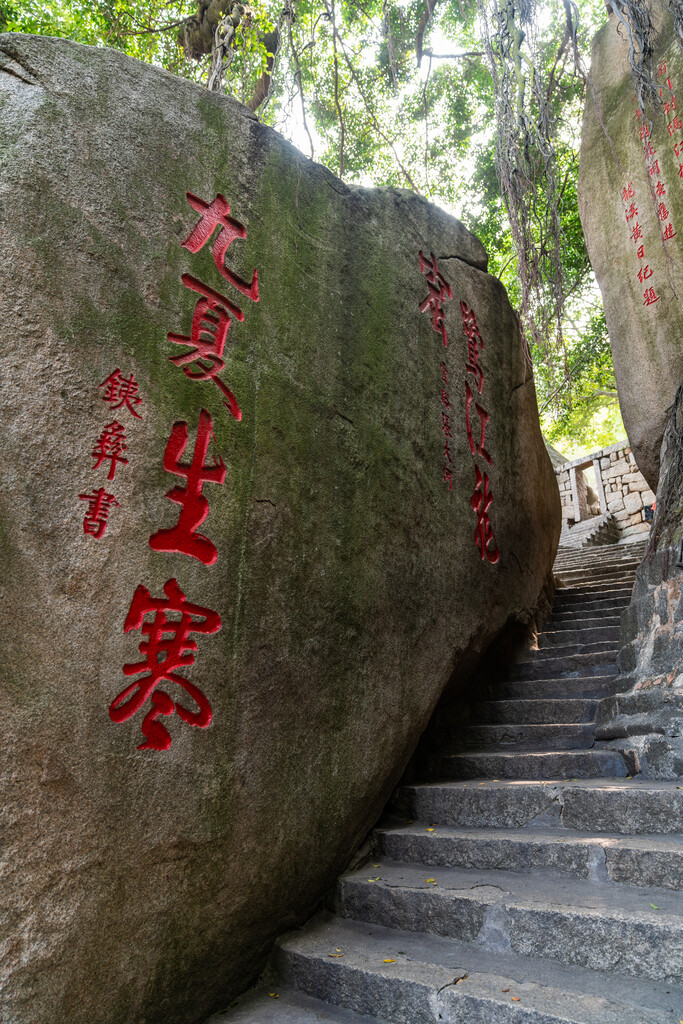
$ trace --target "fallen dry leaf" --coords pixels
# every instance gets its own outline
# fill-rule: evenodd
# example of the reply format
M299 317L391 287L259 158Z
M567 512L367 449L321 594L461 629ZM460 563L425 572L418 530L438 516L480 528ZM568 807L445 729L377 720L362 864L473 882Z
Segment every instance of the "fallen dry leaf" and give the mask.
M279 998L279 994L277 993L269 993L269 996L272 998Z
M396 960L391 958L388 958L383 960L384 963L392 963L397 962Z
M520 997L511 997L512 1001L520 1001Z
M341 953L329 953L328 956L333 958L337 958L345 956L344 955L344 953L339 952Z

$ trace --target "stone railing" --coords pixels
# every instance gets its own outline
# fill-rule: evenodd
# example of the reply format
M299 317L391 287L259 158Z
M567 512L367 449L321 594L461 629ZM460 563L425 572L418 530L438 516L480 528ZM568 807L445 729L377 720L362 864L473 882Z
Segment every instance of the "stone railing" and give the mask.
M626 442L622 441L586 456L562 464L555 469L562 502L563 535L567 535L576 524L606 513L611 514L616 522L620 539L645 534L650 530L644 512L655 500L655 496L637 467L630 448ZM585 471L592 468L595 476L595 487L586 478Z

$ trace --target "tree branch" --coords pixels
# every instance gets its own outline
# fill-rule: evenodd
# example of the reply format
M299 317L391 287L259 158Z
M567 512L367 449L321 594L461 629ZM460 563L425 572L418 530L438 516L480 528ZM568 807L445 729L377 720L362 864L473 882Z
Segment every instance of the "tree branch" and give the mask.
M423 41L425 32L433 13L434 8L439 0L426 0L426 9L419 21L415 39L415 47L417 66L420 67L423 54Z

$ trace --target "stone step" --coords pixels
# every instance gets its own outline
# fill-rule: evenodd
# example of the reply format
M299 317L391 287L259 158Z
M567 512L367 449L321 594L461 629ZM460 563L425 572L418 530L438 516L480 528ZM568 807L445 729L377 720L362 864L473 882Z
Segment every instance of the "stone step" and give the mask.
M590 630L596 628L614 627L619 628L621 619L621 614L602 614L598 616L592 614L580 615L576 613L569 615L565 614L557 618L553 615L547 623L543 633L582 630Z
M630 773L620 752L602 749L539 751L519 750L512 752L494 750L438 754L428 761L428 772L431 779L476 779L487 778L528 780L535 779L542 780L584 778L616 778L625 777Z
M594 625L608 625L619 626L621 622L621 615L627 604L622 606L611 609L588 609L578 608L574 611L559 612L552 615L546 626L547 630L572 629L578 629L586 626L590 627Z
M392 1022L365 1015L360 1015L352 1011L306 995L296 990L276 983L252 990L234 1002L230 1008L211 1017L205 1024L322 1024L392 1024Z
M573 656L578 654L587 655L592 654L609 653L613 655L618 654L620 647L618 639L605 639L596 641L586 640L586 642L559 644L551 647L536 648L529 648L519 654L517 661L517 665L532 662L541 662L551 659L556 659Z
M528 825L597 833L616 833L626 835L672 835L683 833L683 786L676 782L646 780L641 778L612 780L505 781L496 777L488 780L454 781L402 787L398 794L397 811L409 819L424 821L429 825L465 828L518 828Z
M478 751L487 753L496 749L501 751L510 746L528 751L547 751L584 750L594 745L594 723L570 723L566 724L550 723L521 724L508 722L504 724L473 724L447 729L448 745L443 751L443 755L449 752L455 753L461 750Z
M548 699L484 701L474 706L471 712L472 721L481 724L522 724L527 725L553 723L593 723L599 701L598 699L573 699L568 697L559 699Z
M616 656L618 652L618 644L606 648L599 644L599 649L588 652L578 652L563 657L553 653L537 652L533 660L525 660L509 667L507 673L509 680L537 679L564 676L593 674L600 675L607 674L612 669L616 668Z
M569 599L561 600L557 595L552 617L578 614L582 616L592 613L599 615L604 613L620 615L630 602L631 591L628 591L616 597L601 599L580 599L573 601Z
M589 644L603 644L607 642L619 643L619 623L612 625L601 623L597 625L589 626L584 623L573 628L555 628L549 627L537 636L538 648L542 650L570 645L577 645L582 648Z
M555 595L556 600L561 605L566 601L575 601L604 600L610 598L622 598L631 595L633 587L632 582L610 582L603 584L599 583L562 587L557 587Z
M576 831L567 829L530 827L515 829L472 828L468 830L422 822L378 831L374 834L375 860L382 857L405 863L419 863L427 867L452 867L487 870L497 869L517 872L552 871L573 877L635 885L683 890L683 835L666 837L651 835L637 837Z
M564 569L558 572L554 571L557 587L565 588L586 585L601 585L611 582L617 584L628 583L632 586L635 580L637 566L634 562L633 566L622 566L616 567Z
M359 1013L368 1024L381 1020L393 1024L602 1024L661 1024L675 1012L682 991L649 981L554 964L550 971L548 961L520 956L510 951L494 952L478 944L321 915L304 930L285 936L278 942L272 960L273 976L291 986L283 991L287 999L292 989L316 995L326 1003L320 1020L338 1021L339 1007ZM259 1017L215 1017L210 1024L261 1024ZM272 1021L295 1024L296 1017L267 1017L268 1024Z
M507 680L490 686L489 695L493 700L551 698L589 698L600 699L623 691L624 685L615 664L598 670L604 674L568 676L541 679Z
M423 866L382 861L342 876L338 882L337 913L347 918L409 931L421 931L428 922L429 933L477 943L489 949L506 948L522 955L553 960L597 971L614 971L651 980L683 982L683 893L651 887L638 887L565 878L536 869L532 874L434 867L427 875Z

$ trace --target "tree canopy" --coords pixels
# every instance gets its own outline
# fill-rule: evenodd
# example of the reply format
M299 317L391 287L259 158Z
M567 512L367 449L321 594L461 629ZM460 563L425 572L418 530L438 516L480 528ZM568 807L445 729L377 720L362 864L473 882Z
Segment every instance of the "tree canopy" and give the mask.
M547 437L568 456L624 437L602 304L590 267L578 214L577 186L580 127L591 38L606 16L603 0L550 0L542 6L533 0L284 0L256 0L252 3L219 0L0 0L0 29L57 35L92 45L112 47L239 99L313 158L349 182L410 188L458 216L485 243L492 272L501 278L521 315L530 362L534 365L542 426Z

